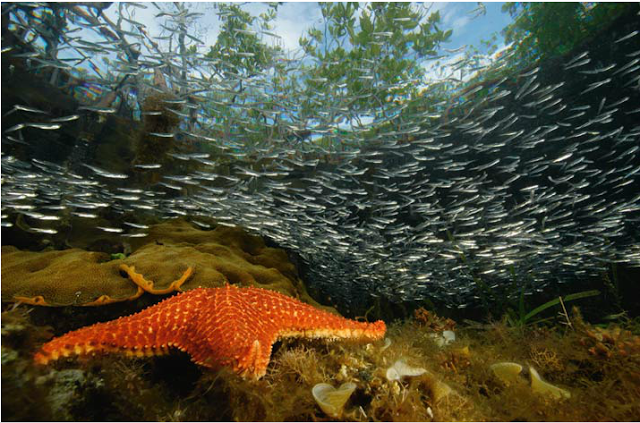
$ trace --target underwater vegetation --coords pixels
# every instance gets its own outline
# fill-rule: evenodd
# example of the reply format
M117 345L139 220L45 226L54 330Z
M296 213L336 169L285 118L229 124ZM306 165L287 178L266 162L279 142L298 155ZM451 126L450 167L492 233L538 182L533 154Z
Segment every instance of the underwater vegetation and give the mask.
M349 315L362 315L378 302L390 310L431 302L449 310L464 309L486 314L539 294L589 283L615 265L622 277L640 264L638 245L640 151L638 147L638 8L636 4L508 5L515 18L508 37L522 39L485 63L469 51L456 61L440 51L453 32L442 27L440 14L417 4L321 4L322 21L301 39L300 59L270 41L278 4L266 5L267 11L257 17L238 6L219 4L209 6L223 28L213 46L205 46L192 30L204 17L184 3L142 5L126 3L102 7L87 5L55 6L11 3L3 5L3 84L2 227L5 243L23 249L65 248L84 236L111 235L110 242L124 245L149 236L147 224L181 216L208 227L239 226L296 255L301 278L315 297ZM137 9L151 8L168 32L153 35L136 18ZM566 44L548 35L557 30L553 12L569 22L579 21ZM434 81L426 80L425 66L436 66L446 77ZM540 18L541 27L528 28L529 17ZM604 288L593 286L571 289L571 293ZM163 272L163 277L179 280L180 273ZM88 41L76 33L85 32L99 41ZM533 28L530 38L518 36ZM96 57L86 66L88 52Z
M261 379L245 379L230 370L213 371L198 367L179 352L162 357L129 358L112 355L76 360L62 359L46 366L34 366L33 353L51 334L44 326L34 325L34 311L21 304L2 313L2 358L3 420L51 419L56 420L236 420L240 421L329 420L363 421L542 420L594 421L603 420L632 421L640 417L640 406L635 399L640 391L640 339L637 322L600 328L584 322L576 307L569 312L573 328L553 326L531 326L520 332L502 322L456 325L456 341L439 347L429 326L412 319L390 325L385 339L367 344L355 344L318 340L290 339L277 343L266 373ZM611 354L599 353L601 343ZM500 366L508 368L501 373L495 370Z

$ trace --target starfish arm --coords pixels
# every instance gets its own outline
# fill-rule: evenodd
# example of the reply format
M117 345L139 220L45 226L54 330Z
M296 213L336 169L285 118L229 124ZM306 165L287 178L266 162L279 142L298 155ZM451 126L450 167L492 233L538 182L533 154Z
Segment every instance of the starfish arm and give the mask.
M183 348L184 333L188 331L191 311L187 300L190 298L176 295L136 314L105 323L100 323L70 332L47 343L35 354L34 359L38 364L45 364L63 357L115 353L120 353L131 356L137 356L158 355L166 353L170 347Z
M258 379L265 375L270 359L273 344L276 339L275 333L270 339L263 339L262 342L256 338L253 342L241 357L234 369L244 377L251 377Z
M269 316L279 329L277 337L294 337L298 336L314 338L331 338L356 339L366 341L370 341L382 339L386 331L386 324L382 321L377 321L373 323L361 322L344 318L344 317L320 310L299 301L293 301L288 297L270 290L267 294L262 293L255 297L255 305L262 310L264 314Z

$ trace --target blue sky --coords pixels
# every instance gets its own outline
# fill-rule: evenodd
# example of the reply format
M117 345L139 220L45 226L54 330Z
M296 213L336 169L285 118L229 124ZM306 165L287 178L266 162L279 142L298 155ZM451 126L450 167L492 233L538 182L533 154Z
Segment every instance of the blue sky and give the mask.
M452 35L451 42L446 45L446 48L455 49L464 45L472 45L480 48L480 40L489 38L492 33L497 33L499 45L503 43L503 38L500 33L503 28L510 23L512 19L508 13L501 13L503 2L484 3L486 10L486 14L475 18L469 13L478 8L477 3L473 2L467 2L465 3L435 3L443 8L440 11L442 23L445 28L451 28L454 30Z

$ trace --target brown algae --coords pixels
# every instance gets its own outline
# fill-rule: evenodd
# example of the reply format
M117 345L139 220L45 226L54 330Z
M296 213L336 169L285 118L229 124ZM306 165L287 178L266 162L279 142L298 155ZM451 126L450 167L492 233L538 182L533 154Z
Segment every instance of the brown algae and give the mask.
M517 420L636 420L640 415L640 405L635 401L640 393L640 354L630 348L606 358L592 352L589 333L601 332L582 320L576 309L571 312L575 330L556 327L528 327L516 330L501 322L485 325L457 326L457 341L442 347L437 345L428 328L410 321L391 324L386 336L393 341L351 345L313 340L287 340L276 346L266 377L257 381L247 381L228 371L213 372L193 366L180 352L164 357L129 360L112 357L81 361L64 361L52 367L34 368L30 355L44 336L44 327L34 324L31 310L52 313L62 310L19 305L2 314L3 359L2 364L3 392L15 398L29 398L29 407L25 409L11 404L3 410L3 419L37 419L45 417L78 420L95 418L95 400L103 401L109 409L109 417L115 419L160 420L332 420L337 418L348 421ZM349 396L335 413L319 405L311 392L317 384L348 387ZM634 345L637 328L629 323L618 332L624 335L624 345ZM409 369L410 376L388 379L387 372L396 368ZM495 370L501 367L516 383L505 384ZM552 395L537 394L539 386L550 387ZM607 331L618 333L617 325Z

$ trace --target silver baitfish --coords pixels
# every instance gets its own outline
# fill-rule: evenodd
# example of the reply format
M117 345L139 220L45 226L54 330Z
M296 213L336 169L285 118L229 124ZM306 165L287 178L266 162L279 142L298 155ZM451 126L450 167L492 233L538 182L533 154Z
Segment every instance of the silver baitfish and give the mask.
M381 95L419 83L413 80L375 85L376 60L363 60L353 74L386 109L373 105L350 107L363 99L347 93L345 80L334 84L326 77L313 77L296 86L302 92L314 83L314 96L287 91L279 78L301 72L304 60L281 54L268 67L250 73L240 67L256 55L232 46L212 60L188 31L195 16L171 9L182 6L159 2L165 25L176 30L154 35L128 13L117 32L99 20L81 23L100 39L63 38L57 48L66 51L65 65L94 69L77 82L87 93L76 106L21 102L8 106L2 141L2 228L16 231L18 218L31 233L55 236L58 226L81 218L85 225L95 219L95 232L128 238L146 236L146 217L189 217L198 227L209 228L207 217L224 226L242 226L297 253L305 262L307 283L347 309L380 296L398 303L433 298L452 307L464 307L478 301L478 279L490 290L516 296L599 274L610 262L640 266L640 69L637 50L638 30L609 37L607 43L622 52L616 60L584 50L551 65L542 61L510 78L484 82L423 111L421 100L389 101ZM67 70L33 58L45 56L45 52L4 49L2 57L25 61L25 79L49 69L48 82ZM229 36L239 40L260 35L252 29L235 29ZM374 42L384 46L394 33L378 32ZM108 132L124 120L130 124L114 135ZM66 141L69 155L58 154ZM456 67L476 66L461 60ZM324 107L307 110L315 102ZM57 82L62 92L68 82ZM7 18L19 20L12 11Z

